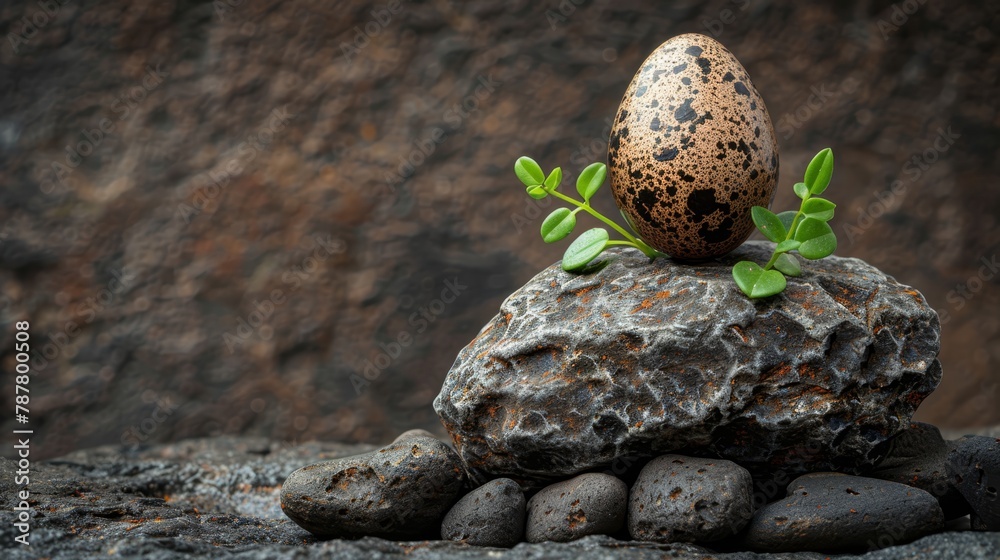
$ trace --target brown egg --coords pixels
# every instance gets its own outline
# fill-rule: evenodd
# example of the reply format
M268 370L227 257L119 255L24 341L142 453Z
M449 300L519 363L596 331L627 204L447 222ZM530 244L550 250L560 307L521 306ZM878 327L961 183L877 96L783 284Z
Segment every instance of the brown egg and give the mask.
M721 43L701 34L684 34L664 42L643 62L624 95L610 135L608 164L611 188L618 205L644 241L658 250L680 259L703 259L724 254L741 245L754 229L750 211L753 205L768 207L773 199L778 173L778 147L770 118L762 99L742 65Z

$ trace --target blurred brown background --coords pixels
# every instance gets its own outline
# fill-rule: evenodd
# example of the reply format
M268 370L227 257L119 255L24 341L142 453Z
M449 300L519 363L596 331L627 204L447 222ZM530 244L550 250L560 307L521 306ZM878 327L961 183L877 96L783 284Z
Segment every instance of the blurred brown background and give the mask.
M30 414L37 454L47 457L102 443L138 444L217 434L265 435L291 442L314 438L383 441L412 426L441 430L430 404L456 354L495 312L503 298L561 255L565 245L544 246L536 231L549 208L535 208L510 171L514 158L528 153L548 168L562 164L570 182L586 163L605 159L608 122L636 68L657 45L680 32L714 35L741 59L767 103L778 134L782 170L776 208L792 205L791 186L815 151L831 145L838 165L830 195L838 204L839 255L863 258L923 292L942 316L944 381L920 410L918 418L952 428L999 423L1000 291L993 267L1000 247L997 135L1000 5L988 2L849 1L828 3L750 0L632 1L315 2L266 0L5 2L0 10L0 184L0 359L6 372L14 370L13 321L29 319L34 350ZM14 399L12 375L4 376L4 403ZM603 211L614 212L609 191L600 194ZM4 430L15 427L12 409L0 421Z

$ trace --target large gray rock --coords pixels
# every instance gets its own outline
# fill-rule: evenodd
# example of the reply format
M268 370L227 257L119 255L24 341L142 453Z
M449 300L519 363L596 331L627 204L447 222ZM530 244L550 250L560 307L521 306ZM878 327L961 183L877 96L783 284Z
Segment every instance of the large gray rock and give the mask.
M499 313L459 355L433 405L476 481L505 475L531 486L589 469L607 467L616 457L657 455L676 450L695 449L732 460L754 471L778 467L797 473L824 469L849 470L875 461L877 445L908 426L912 412L940 381L938 316L920 294L858 259L834 258L802 263L803 276L789 280L786 292L765 300L749 300L735 287L730 267L743 258L765 263L773 245L754 241L726 256L700 265L680 264L665 258L650 262L634 249L607 252L610 263L600 271L580 276L563 272L558 264L545 269L504 301Z

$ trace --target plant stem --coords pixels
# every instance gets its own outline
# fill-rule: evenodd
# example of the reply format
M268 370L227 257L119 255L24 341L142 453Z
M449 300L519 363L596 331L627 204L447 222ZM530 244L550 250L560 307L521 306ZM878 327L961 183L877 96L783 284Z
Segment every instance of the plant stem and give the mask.
M764 268L765 271L770 270L773 266L782 253L775 251L769 260L766 264Z
M648 257L652 259L656 257L656 252L650 247L630 234L619 225L592 208L589 204L580 202L553 189L549 193L566 202L572 204L585 211L612 228L631 242L631 244L641 251Z
M800 219L803 215L803 209L805 201L809 199L810 195L807 193L805 198L801 201L800 208L794 217L785 238L786 241L794 238L794 235ZM763 269L766 271L771 269L776 261L784 252L775 251Z

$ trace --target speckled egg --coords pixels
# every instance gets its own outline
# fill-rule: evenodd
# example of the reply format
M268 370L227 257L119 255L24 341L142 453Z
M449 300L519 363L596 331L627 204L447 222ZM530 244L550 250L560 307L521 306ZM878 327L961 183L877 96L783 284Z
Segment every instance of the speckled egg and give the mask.
M778 175L778 148L771 120L762 99L742 65L722 44L702 34L684 34L664 42L643 62L624 95L611 131L608 163L610 183L616 201L645 243L678 259L704 259L724 254L742 244L753 230L751 207L757 205L768 207L773 198Z

